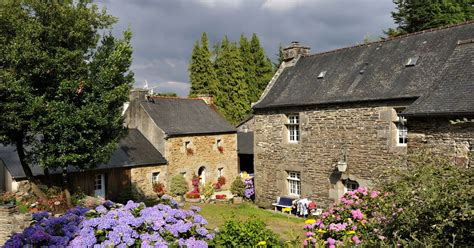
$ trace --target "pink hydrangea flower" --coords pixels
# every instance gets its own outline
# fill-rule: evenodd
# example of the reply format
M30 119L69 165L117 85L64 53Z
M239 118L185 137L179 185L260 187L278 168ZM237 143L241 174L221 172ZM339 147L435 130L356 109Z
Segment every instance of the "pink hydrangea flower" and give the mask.
M351 212L353 219L359 220L363 220L364 218L364 216L360 209L355 209L357 210L351 210Z

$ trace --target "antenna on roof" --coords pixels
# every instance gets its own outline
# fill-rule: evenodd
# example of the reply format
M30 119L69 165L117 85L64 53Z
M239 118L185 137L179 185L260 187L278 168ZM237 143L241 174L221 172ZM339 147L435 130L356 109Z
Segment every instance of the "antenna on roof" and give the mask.
M145 78L145 83L144 88L147 89L149 88L147 80Z

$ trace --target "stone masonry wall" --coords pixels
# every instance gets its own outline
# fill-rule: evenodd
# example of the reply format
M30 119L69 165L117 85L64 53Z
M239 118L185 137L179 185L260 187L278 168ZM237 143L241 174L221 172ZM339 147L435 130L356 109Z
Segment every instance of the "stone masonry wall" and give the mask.
M158 182L161 182L167 185L168 181L167 170L167 165L154 165L156 166L132 167L131 170L131 179L132 189L136 191L141 197L152 198L156 197L156 193L153 191L152 182L152 174L157 172L159 173ZM169 186L165 189L169 192Z
M16 212L14 206L0 206L0 246L3 246L8 239L11 234L16 232L20 232L27 227L28 227L31 221L31 214L20 214Z
M387 167L403 159L406 153L406 146L398 146L396 141L397 133L396 129L397 113L394 108L406 107L406 103L393 103L393 105L380 106L355 106L337 107L275 110L271 112L259 113L255 115L256 122L255 139L255 171L256 201L260 206L269 207L271 203L275 202L277 197L288 195L288 171L295 171L301 173L301 193L300 197L314 199L318 207L326 207L339 198L345 192L341 179L350 179L358 182L360 186L369 186ZM288 123L287 114L299 114L300 120L300 141L296 144L288 143L288 131L285 124ZM347 154L347 171L343 173L337 172L336 163L341 159L344 148Z
M408 122L409 133L408 152L409 154L413 154L431 152L450 157L458 164L464 166L474 166L474 123L470 122L464 123L453 124L449 121L457 118L410 118Z
M237 134L232 134L205 135L178 137L169 138L166 142L166 158L168 161L168 171L167 178L170 179L174 176L185 173L185 177L190 186L193 174L198 175L199 167L205 167L205 181L217 182L218 174L218 169L222 168L223 175L227 180L224 189L228 189L231 183L238 174L237 151ZM185 147L185 142L190 142L190 147L193 151L193 154L187 154ZM223 153L219 151L216 143L220 138L223 148Z

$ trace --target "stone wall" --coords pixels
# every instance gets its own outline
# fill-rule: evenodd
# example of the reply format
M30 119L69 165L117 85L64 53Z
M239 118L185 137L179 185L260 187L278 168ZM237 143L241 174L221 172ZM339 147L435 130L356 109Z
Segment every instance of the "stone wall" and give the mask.
M218 174L218 169L222 168L223 175L227 180L224 189L228 189L231 183L238 174L237 149L237 136L234 132L233 134L201 135L169 138L166 142L166 158L168 162L168 169L167 178L171 179L175 175L183 174L191 187L191 181L193 174L197 175L201 167L205 167L204 178L205 181L217 182ZM189 146L192 151L192 155L185 150L185 142L190 142ZM217 145L217 140L221 140L223 151L219 152Z
M453 117L454 118L410 118L408 122L409 134L409 143L408 141L409 154L414 154L430 152L450 157L456 163L463 166L474 166L474 123L470 122L453 124L451 121L457 119ZM468 119L473 119L472 117Z
M255 114L255 171L256 201L260 206L267 207L272 203L276 201L276 197L288 195L288 171L300 172L301 178L301 197L306 197L314 200L319 207L324 207L339 199L344 192L342 180L350 179L358 182L359 186L370 186L377 177L389 166L401 160L406 155L406 146L397 146L396 133L397 109L406 106L407 102L396 102L384 104L359 106L343 106L335 107L276 110ZM287 114L299 114L300 124L300 141L296 144L288 142ZM347 155L347 171L343 173L337 172L336 163L341 160L344 149Z
M135 192L141 197L152 198L156 197L156 193L153 191L152 182L152 173L159 173L158 182L163 182L166 186L168 183L168 179L170 179L167 174L167 165L156 165L154 166L132 167L130 172L131 176L132 187ZM169 187L166 187L167 192L169 192Z
M28 227L31 221L31 214L20 214L16 212L14 206L0 206L0 246L3 246L6 241L8 240L10 235L15 232L20 232L27 227Z

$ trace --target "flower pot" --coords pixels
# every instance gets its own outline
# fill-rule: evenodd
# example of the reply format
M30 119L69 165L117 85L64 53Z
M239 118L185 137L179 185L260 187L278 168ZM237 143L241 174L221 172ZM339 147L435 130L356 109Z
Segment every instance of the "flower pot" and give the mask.
M241 197L233 197L233 203L236 204L241 204L243 202L243 198Z
M347 162L343 162L341 161L337 163L337 167L339 172L345 172L347 168Z

